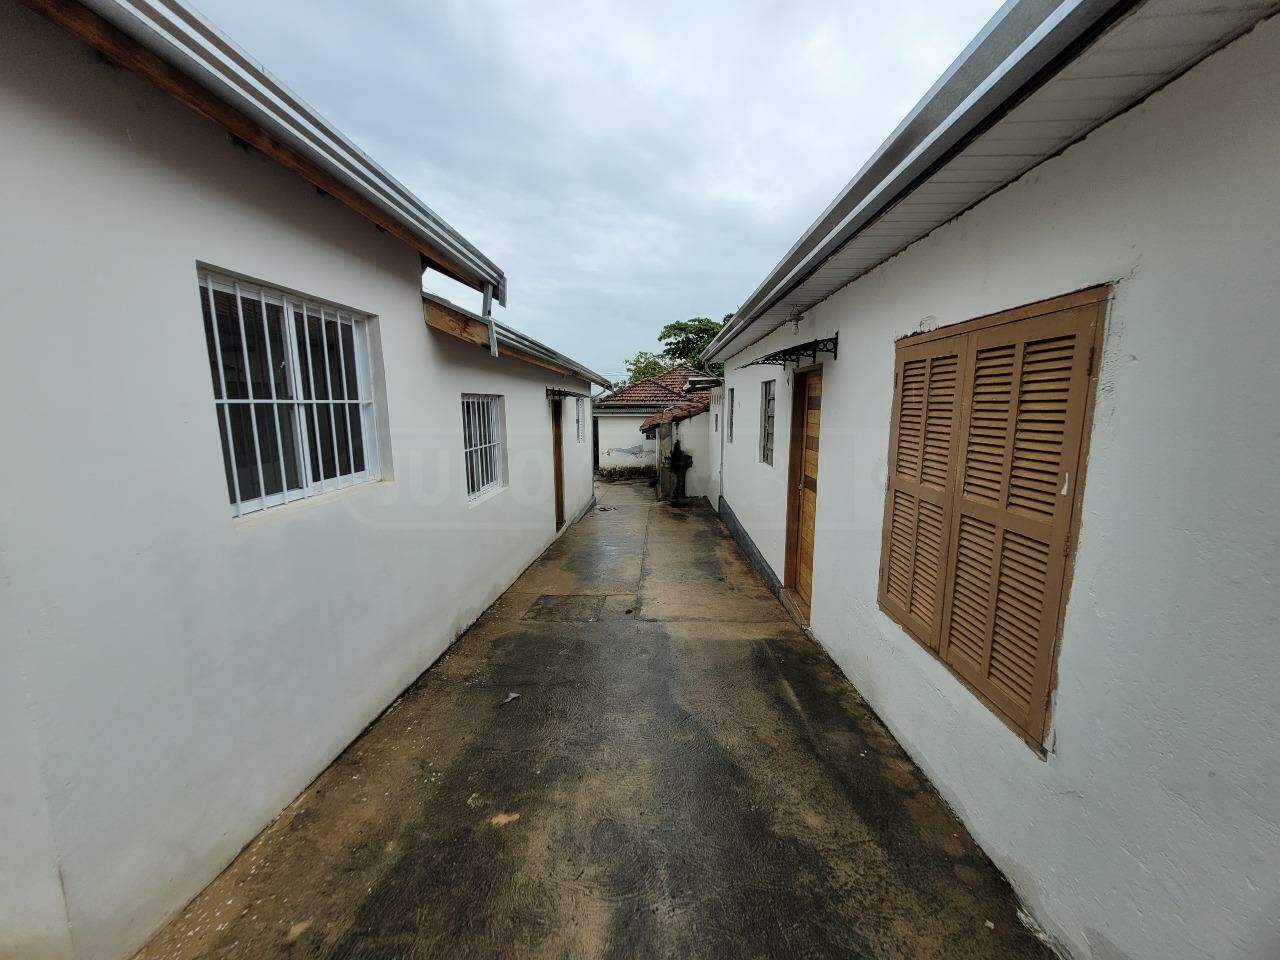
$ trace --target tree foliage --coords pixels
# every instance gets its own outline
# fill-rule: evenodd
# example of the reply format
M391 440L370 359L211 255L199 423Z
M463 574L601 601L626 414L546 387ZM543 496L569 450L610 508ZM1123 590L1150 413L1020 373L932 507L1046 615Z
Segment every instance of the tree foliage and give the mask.
M670 368L672 364L662 356L646 351L640 351L634 356L624 362L627 372L627 383L629 384L658 375Z
M690 319L668 323L659 331L658 338L664 347L663 356L673 363L684 363L695 366L702 365L702 352L723 326L723 321L718 322L706 317L695 317Z
M720 322L706 317L697 317L669 323L661 328L657 337L664 349L659 355L643 350L624 362L627 372L627 384L655 376L676 365L682 363L705 369L702 354L706 347L733 315L728 313ZM720 375L723 364L712 364L711 372Z

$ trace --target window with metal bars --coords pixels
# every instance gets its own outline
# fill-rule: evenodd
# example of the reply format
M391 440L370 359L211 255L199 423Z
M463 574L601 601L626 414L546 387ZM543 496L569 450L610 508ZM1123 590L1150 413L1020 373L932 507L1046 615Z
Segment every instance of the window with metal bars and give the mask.
M584 442L584 400L580 398L575 398L576 428L576 442L580 443Z
M464 462L468 497L473 499L505 484L504 424L501 395L463 394L462 399Z
M726 417L726 441L732 444L734 436L734 416L735 394L735 388L729 388L727 392Z
M775 413L775 380L767 380L761 384L761 419L760 442L760 458L762 462L773 465Z
M201 271L198 281L229 498L237 516L379 478L376 415L372 389L371 344L367 318L319 301Z

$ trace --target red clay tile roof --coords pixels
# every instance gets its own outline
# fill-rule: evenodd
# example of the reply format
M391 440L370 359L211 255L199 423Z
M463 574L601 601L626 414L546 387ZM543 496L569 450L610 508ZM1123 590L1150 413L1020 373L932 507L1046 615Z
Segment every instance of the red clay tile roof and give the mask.
M655 378L668 388L679 392L691 377L700 376L706 376L701 371L684 364L678 364Z
M640 428L641 432L647 432L662 423L671 422L676 422L692 418L709 410L709 400L703 400L683 403L672 407L660 413L652 415L643 422Z
M690 396L705 398L706 393L685 395L682 391L685 384L691 376L705 376L702 372L683 364L678 364L665 372L625 386L596 398L593 402L594 407L649 405L653 406L677 403L688 400Z

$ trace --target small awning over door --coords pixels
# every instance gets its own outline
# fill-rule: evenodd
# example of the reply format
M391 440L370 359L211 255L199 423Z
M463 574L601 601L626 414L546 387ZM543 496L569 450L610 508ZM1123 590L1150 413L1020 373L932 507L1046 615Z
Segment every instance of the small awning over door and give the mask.
M771 364L784 366L789 362L813 364L817 362L818 353L829 353L833 359L837 357L838 332L828 338L820 338L772 352L743 366Z

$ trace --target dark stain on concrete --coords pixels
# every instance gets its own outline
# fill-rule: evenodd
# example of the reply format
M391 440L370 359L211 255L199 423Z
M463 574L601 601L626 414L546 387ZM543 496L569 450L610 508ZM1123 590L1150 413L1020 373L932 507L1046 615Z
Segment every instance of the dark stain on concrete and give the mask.
M581 595L559 596L545 594L538 597L530 606L524 616L526 620L570 622L579 621L595 622L601 618L606 597L602 595Z
M601 500L616 510L592 514L574 527L143 952L139 958L322 958L328 960L519 957L612 958L1047 958L1051 955L1018 922L1011 890L834 664L796 629L744 562L711 512L654 505L647 487L601 487ZM576 612L586 596L600 619L526 614Z

